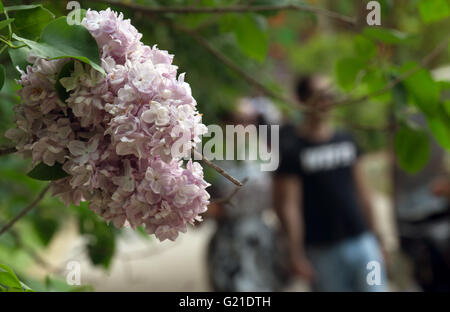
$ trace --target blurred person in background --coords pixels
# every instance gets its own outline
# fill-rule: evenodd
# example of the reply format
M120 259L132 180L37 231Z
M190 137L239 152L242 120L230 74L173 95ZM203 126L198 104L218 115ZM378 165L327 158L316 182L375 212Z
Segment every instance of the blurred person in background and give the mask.
M430 139L430 159L424 168L419 172L413 175L404 171L396 165L394 173L394 181L396 216L401 250L412 265L412 271L415 281L420 289L427 292L450 291L450 177L445 153L434 139ZM426 119L418 115L410 115L411 121L419 125L423 125L427 123Z
M278 248L275 229L269 218L272 212L272 220L276 221L271 204L271 178L269 173L260 170L260 161L240 160L215 161L220 166L241 181L245 181L245 186L239 190L227 180L220 179L211 186L211 195L216 198L208 208L207 217L214 217L217 227L209 245L207 258L209 275L213 290L218 291L277 291L283 287L286 275L285 261L281 261L281 253ZM275 117L280 114L266 98L246 98L239 102L235 111L224 118L224 123L230 125L256 125L265 123L263 116ZM231 144L237 144L234 142L226 142L226 148Z
M285 229L291 266L295 273L308 280L315 291L387 291L387 281L382 253L377 239L368 189L364 181L358 147L350 134L334 130L330 122L328 114L331 106L331 97L324 92L325 87L324 80L318 77L303 77L297 82L296 91L297 98L308 107L303 120L299 125L283 127L280 132L280 164L274 176L274 204L282 225ZM368 284L368 262L378 261L381 285Z

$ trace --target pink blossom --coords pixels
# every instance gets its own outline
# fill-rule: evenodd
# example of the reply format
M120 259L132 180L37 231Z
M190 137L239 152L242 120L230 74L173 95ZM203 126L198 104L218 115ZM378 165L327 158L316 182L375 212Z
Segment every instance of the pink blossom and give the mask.
M78 204L82 201L89 201L90 209L119 228L127 224L134 228L143 224L149 234L153 234L160 240L175 239L180 232L186 232L188 224L201 220L199 214L205 212L209 203L209 195L206 190L209 185L203 178L203 171L200 165L191 161L184 165L180 158L185 155L172 154L172 148L176 142L181 142L189 148L200 141L200 136L207 131L196 108L196 103L184 73L177 76L177 66L172 64L173 56L166 51L144 45L140 40L142 36L123 15L109 9L102 11L88 10L82 23L97 41L105 76L87 65L76 60L61 59L49 61L30 53L28 59L32 65L28 66L19 79L21 102L15 109L16 128L8 130L6 136L15 142L17 150L26 157L32 157L34 164L42 162L50 166L60 163L69 176L63 179L52 182L52 194L59 196L65 204ZM70 61L74 61L74 70L69 77L64 77L59 81L69 95L64 104L58 97L54 86L62 66Z

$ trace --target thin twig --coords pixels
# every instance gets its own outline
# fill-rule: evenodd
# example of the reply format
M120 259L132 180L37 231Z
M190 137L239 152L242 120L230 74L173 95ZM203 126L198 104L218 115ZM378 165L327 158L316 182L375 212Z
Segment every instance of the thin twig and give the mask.
M247 5L240 5L221 7L154 7L104 0L94 0L90 2L97 2L133 10L141 13L150 14L161 14L165 13L180 14L214 14L237 13L265 12L270 11L284 11L288 10L293 11L301 11L321 15L353 25L355 25L357 21L355 17L351 17L332 11L322 8L305 4L270 5L257 5L253 6Z
M16 152L17 151L16 148L12 147L13 148L9 148L1 149L0 152L0 156L3 156L11 154Z
M193 154L195 159L201 159L201 161L216 171L230 181L236 185L240 187L244 185L238 180L230 175L227 171L220 167L214 164L193 148L192 151Z
M210 205L211 204L225 204L230 203L233 197L238 193L241 188L241 186L236 186L232 192L229 195L222 198L219 198L215 200L211 201ZM243 179L242 184L244 185L248 180L247 176L246 178Z
M7 231L19 220L23 217L37 205L42 199L48 191L50 187L50 184L44 188L35 200L8 223L3 227L0 230L0 235L1 235Z

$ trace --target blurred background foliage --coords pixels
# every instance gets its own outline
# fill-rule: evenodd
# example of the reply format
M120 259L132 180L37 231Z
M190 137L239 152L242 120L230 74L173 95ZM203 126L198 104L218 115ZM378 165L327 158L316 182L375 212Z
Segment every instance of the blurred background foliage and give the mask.
M307 1L277 0L122 0L120 6L110 6L122 12L144 36L143 41L150 46L155 44L175 55L174 63L179 66L179 72L185 72L206 124L218 123L223 114L232 110L240 97L262 95L260 89L253 87L235 71L221 62L187 33L178 28L194 31L211 46L236 64L241 69L272 91L293 99L292 87L298 75L319 73L331 78L338 99L346 96L359 97L378 90L419 62L448 37L450 0L380 0L382 27L366 26L367 1L347 0L311 0ZM429 138L434 137L442 147L450 148L450 101L448 97L450 82L434 79L424 67L388 92L353 105L344 105L335 110L336 123L354 133L365 150L369 152L391 149L394 143L401 167L413 172L419 170L428 160ZM59 200L47 196L24 218L0 238L0 262L12 266L21 279L30 287L37 290L66 290L66 283L49 278L43 281L29 280L25 274L29 266L40 261L36 254L50 243L55 234L71 220L78 220L80 233L86 236L86 250L93 264L108 268L114 256L116 236L121 233L96 218L86 205L64 207ZM3 225L31 202L44 187L44 183L25 176L30 169L30 161L11 155L0 158L0 221ZM323 16L299 11L275 11L256 13L198 14L161 14L149 15L125 6L134 4L152 7L222 7L234 5L277 5L302 3L322 7L344 15L359 17L355 26ZM7 79L0 93L0 146L10 146L11 142L4 138L3 133L13 126L13 107L20 99L14 94L18 87L12 79ZM42 1L43 6L57 17L68 14L67 1ZM51 17L45 12L40 12L26 31L39 34ZM283 101L274 99L275 104L284 112L286 120L298 121L302 114ZM432 59L428 67L437 68L449 63L450 52L447 41L444 51ZM419 112L425 114L429 127L413 126L408 117ZM5 66L8 77L18 76L11 64L7 52L0 55L0 63ZM80 1L81 7L99 10L108 7L107 1ZM5 6L34 3L31 1L12 1L3 1ZM211 184L218 177L207 169L206 175ZM25 25L31 22L24 16L14 16ZM393 141L394 129L398 129L397 139Z

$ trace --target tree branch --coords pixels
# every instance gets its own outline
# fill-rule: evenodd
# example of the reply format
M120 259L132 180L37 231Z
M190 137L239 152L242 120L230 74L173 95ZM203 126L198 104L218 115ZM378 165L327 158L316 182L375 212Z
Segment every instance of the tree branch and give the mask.
M234 190L227 196L213 200L210 204L225 204L230 203L232 198L238 193L241 188L241 186L236 186ZM242 182L243 186L248 180L248 178L244 178Z
M354 17L349 17L327 9L305 4L270 5L257 5L253 6L247 5L240 5L221 7L152 7L133 4L129 4L107 0L94 0L91 2L97 2L133 10L139 12L146 14L162 14L166 13L179 14L214 14L237 13L265 12L270 11L301 11L325 16L348 24L355 25L358 20Z
M42 199L48 191L50 187L49 183L41 192L35 200L8 223L0 229L0 235L1 235L7 231L19 220L23 217L37 205Z
M214 164L203 156L202 154L197 151L193 148L192 150L192 154L193 154L195 158L200 159L204 163L216 171L230 181L236 185L240 187L244 185L242 183L238 180L230 175L227 171L220 167Z
M0 152L0 156L3 156L11 154L16 152L17 151L16 148L12 147L13 148L9 148L1 149Z

